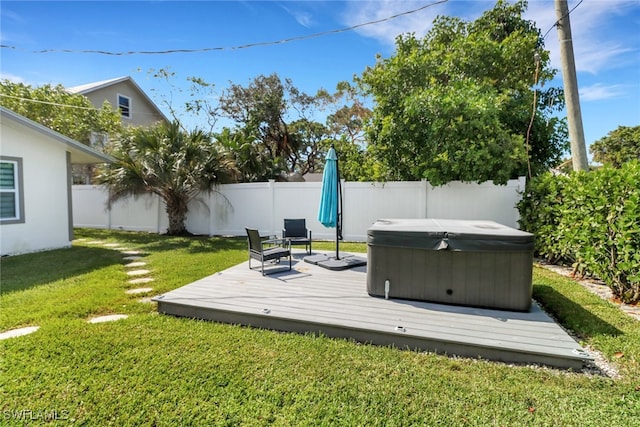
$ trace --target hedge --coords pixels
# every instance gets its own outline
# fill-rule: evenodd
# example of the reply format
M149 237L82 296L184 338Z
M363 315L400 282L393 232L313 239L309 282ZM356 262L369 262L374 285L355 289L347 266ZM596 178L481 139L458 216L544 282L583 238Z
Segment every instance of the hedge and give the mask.
M553 263L562 262L571 263L577 273L596 276L610 287L615 297L626 303L640 303L640 161L630 161L619 168L605 167L590 172L575 172L568 175L555 175L548 173L537 177L529 182L518 208L520 212L520 228L536 234L535 253Z

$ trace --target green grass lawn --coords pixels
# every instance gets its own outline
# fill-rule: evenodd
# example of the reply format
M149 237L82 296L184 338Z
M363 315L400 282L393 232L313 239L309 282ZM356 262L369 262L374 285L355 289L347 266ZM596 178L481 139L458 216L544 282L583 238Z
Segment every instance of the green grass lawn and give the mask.
M529 366L521 366L365 345L346 340L278 332L158 315L155 304L140 301L144 295L128 295L124 291L141 286L154 288L152 295L164 293L246 260L246 239L175 238L153 234L79 229L75 237L84 239L68 249L5 258L1 260L0 331L37 324L41 329L30 335L0 341L0 425L50 425L125 426L291 425L386 426L428 425L525 426L640 426L640 323L570 280L539 268L534 269L534 297L585 345L599 350L619 371L621 379ZM143 285L130 285L122 253L93 242L114 243L140 252L154 282ZM115 313L128 314L127 320L97 324L86 323L93 316ZM366 252L366 245L343 243L344 250ZM332 250L334 243L314 243L314 248Z

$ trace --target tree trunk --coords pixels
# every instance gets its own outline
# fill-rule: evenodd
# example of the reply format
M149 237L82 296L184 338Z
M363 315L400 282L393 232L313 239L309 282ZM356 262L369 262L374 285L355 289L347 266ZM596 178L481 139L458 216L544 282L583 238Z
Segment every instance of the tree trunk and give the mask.
M173 194L165 199L166 207L166 211L168 215L168 219L169 225L167 231L167 235L182 235L189 234L185 226L185 222L187 211L188 211L187 202L183 196Z

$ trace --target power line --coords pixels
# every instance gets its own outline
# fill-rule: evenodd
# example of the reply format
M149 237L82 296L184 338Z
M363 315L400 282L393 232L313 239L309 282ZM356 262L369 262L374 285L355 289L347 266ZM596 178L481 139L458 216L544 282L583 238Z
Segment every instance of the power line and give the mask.
M413 10L400 13L384 18L367 22L344 28L325 31L313 34L282 39L274 41L259 42L236 46L228 47L212 47L193 49L177 49L158 51L120 51L120 52L101 50L52 49L34 50L31 53L41 54L46 53L85 53L115 56L123 56L140 54L147 55L172 54L175 53L199 53L215 51L234 50L244 49L262 46L274 45L315 38L354 30L363 27L389 21L402 16L413 14L434 6L448 2L448 0L439 0ZM0 48L22 50L15 46L0 44Z
M104 111L104 108L90 107L81 106L66 104L59 103L28 98L21 97L0 93L0 97L9 98L17 100L23 102L29 102L60 107L70 108L74 109L94 111L99 112ZM137 112L136 110L135 114L140 115L155 116L155 113ZM118 111L117 109L113 111Z
M550 27L546 32L543 37L544 40L546 37L552 29L556 27L560 21L572 13L577 7L581 5L581 3L585 0L580 0L578 3L563 16L559 19L556 20L554 24L550 26Z
M79 109L88 110L94 110L98 111L102 110L94 107L87 107L71 105L39 100L28 98L19 97L0 93L1 98L2 97L15 99L20 101L24 101L43 104L63 107Z

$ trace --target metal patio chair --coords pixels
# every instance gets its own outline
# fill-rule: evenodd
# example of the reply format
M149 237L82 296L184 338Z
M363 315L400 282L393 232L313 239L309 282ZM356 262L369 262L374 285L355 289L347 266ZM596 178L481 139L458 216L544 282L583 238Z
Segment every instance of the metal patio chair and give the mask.
M289 270L292 270L292 263L290 245L283 239L270 239L264 240L261 238L257 229L245 228L248 239L249 267L251 270L251 259L260 261L261 265L261 270L263 277L265 274L264 264L268 261L275 261L279 263L281 258L289 257ZM282 247L283 243L286 247Z
M290 245L305 245L308 254L311 254L312 244L312 232L306 228L306 219L284 219L284 228L282 231L282 237L290 242Z

